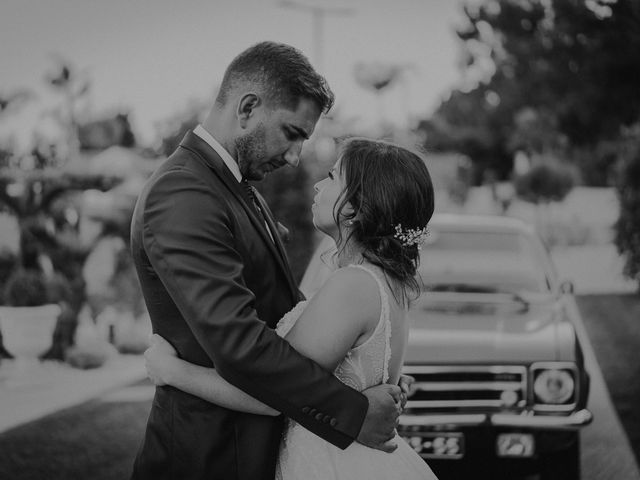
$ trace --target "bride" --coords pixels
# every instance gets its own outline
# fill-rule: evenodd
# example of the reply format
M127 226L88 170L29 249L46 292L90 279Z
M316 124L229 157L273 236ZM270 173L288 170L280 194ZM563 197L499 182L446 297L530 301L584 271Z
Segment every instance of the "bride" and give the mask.
M427 224L434 210L434 194L431 179L423 160L411 151L390 143L362 138L349 138L340 145L338 160L325 179L315 185L316 194L312 208L314 226L335 240L337 249L334 258L337 268L312 299L301 302L280 320L276 331L300 352L335 374L342 382L360 391L381 383L398 384L408 335L407 308L420 291L416 275L420 246L427 233ZM281 443L276 478L284 480L307 479L436 479L430 468L397 434L393 440L398 447L391 454L354 443L343 451L289 419ZM178 358L172 346L161 337L153 335L151 347L145 353L148 375L156 385L170 385L228 409L264 415L280 415L276 411L226 382L212 369L188 363Z

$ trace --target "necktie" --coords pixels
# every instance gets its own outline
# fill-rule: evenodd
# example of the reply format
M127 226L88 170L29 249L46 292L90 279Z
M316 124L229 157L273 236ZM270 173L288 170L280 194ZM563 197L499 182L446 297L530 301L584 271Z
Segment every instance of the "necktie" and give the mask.
M243 179L241 183L247 194L251 200L260 218L263 220L265 228L267 232L273 241L273 235L267 223L265 214L261 208L253 187L250 185L246 179Z
M257 199L253 188L248 182L245 178L241 182L243 187L247 193L257 211L262 215L262 211L260 207L259 203Z

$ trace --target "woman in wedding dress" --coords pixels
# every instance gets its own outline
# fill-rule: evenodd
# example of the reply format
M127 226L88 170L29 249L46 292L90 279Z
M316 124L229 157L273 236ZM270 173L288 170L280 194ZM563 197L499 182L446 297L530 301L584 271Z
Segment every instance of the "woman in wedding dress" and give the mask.
M390 143L362 138L350 138L340 145L338 160L325 179L315 185L316 194L312 208L314 226L335 240L337 250L333 259L337 268L313 298L301 302L280 320L276 331L301 353L332 372L344 383L359 391L383 383L398 384L408 335L407 308L420 291L416 275L420 247L427 233L427 224L434 210L434 194L431 179L423 160L411 151ZM398 434L393 440L398 446L392 454L372 449L355 442L343 451L289 419L281 443L276 478L284 480L311 479L436 479L431 469ZM212 369L188 363L178 358L172 346L161 337L153 335L151 348L145 353L148 375L156 385L169 385L230 409L264 415L280 415L276 411L228 383Z

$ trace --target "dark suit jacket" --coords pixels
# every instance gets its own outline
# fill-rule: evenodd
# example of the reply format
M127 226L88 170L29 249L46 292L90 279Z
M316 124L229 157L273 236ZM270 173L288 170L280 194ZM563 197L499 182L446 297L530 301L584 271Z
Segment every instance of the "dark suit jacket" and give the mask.
M367 402L363 395L345 386L315 363L299 354L273 331L279 319L296 304L300 297L269 211L267 216L274 233L274 244L246 193L213 149L195 134L189 132L173 155L163 163L147 182L138 200L132 221L131 248L144 296L155 332L169 340L183 359L196 364L216 368L225 379L337 446L345 449L357 435L366 414ZM170 387L158 387L154 398L143 443L135 461L133 479L272 479L284 418L247 414L225 409Z

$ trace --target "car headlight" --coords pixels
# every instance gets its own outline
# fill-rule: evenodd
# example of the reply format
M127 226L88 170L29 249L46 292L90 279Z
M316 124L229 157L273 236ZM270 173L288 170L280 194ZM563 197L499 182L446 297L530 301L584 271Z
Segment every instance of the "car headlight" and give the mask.
M573 397L575 387L575 383L572 375L568 370L550 369L537 371L533 387L538 401L541 403L554 404L563 404Z

